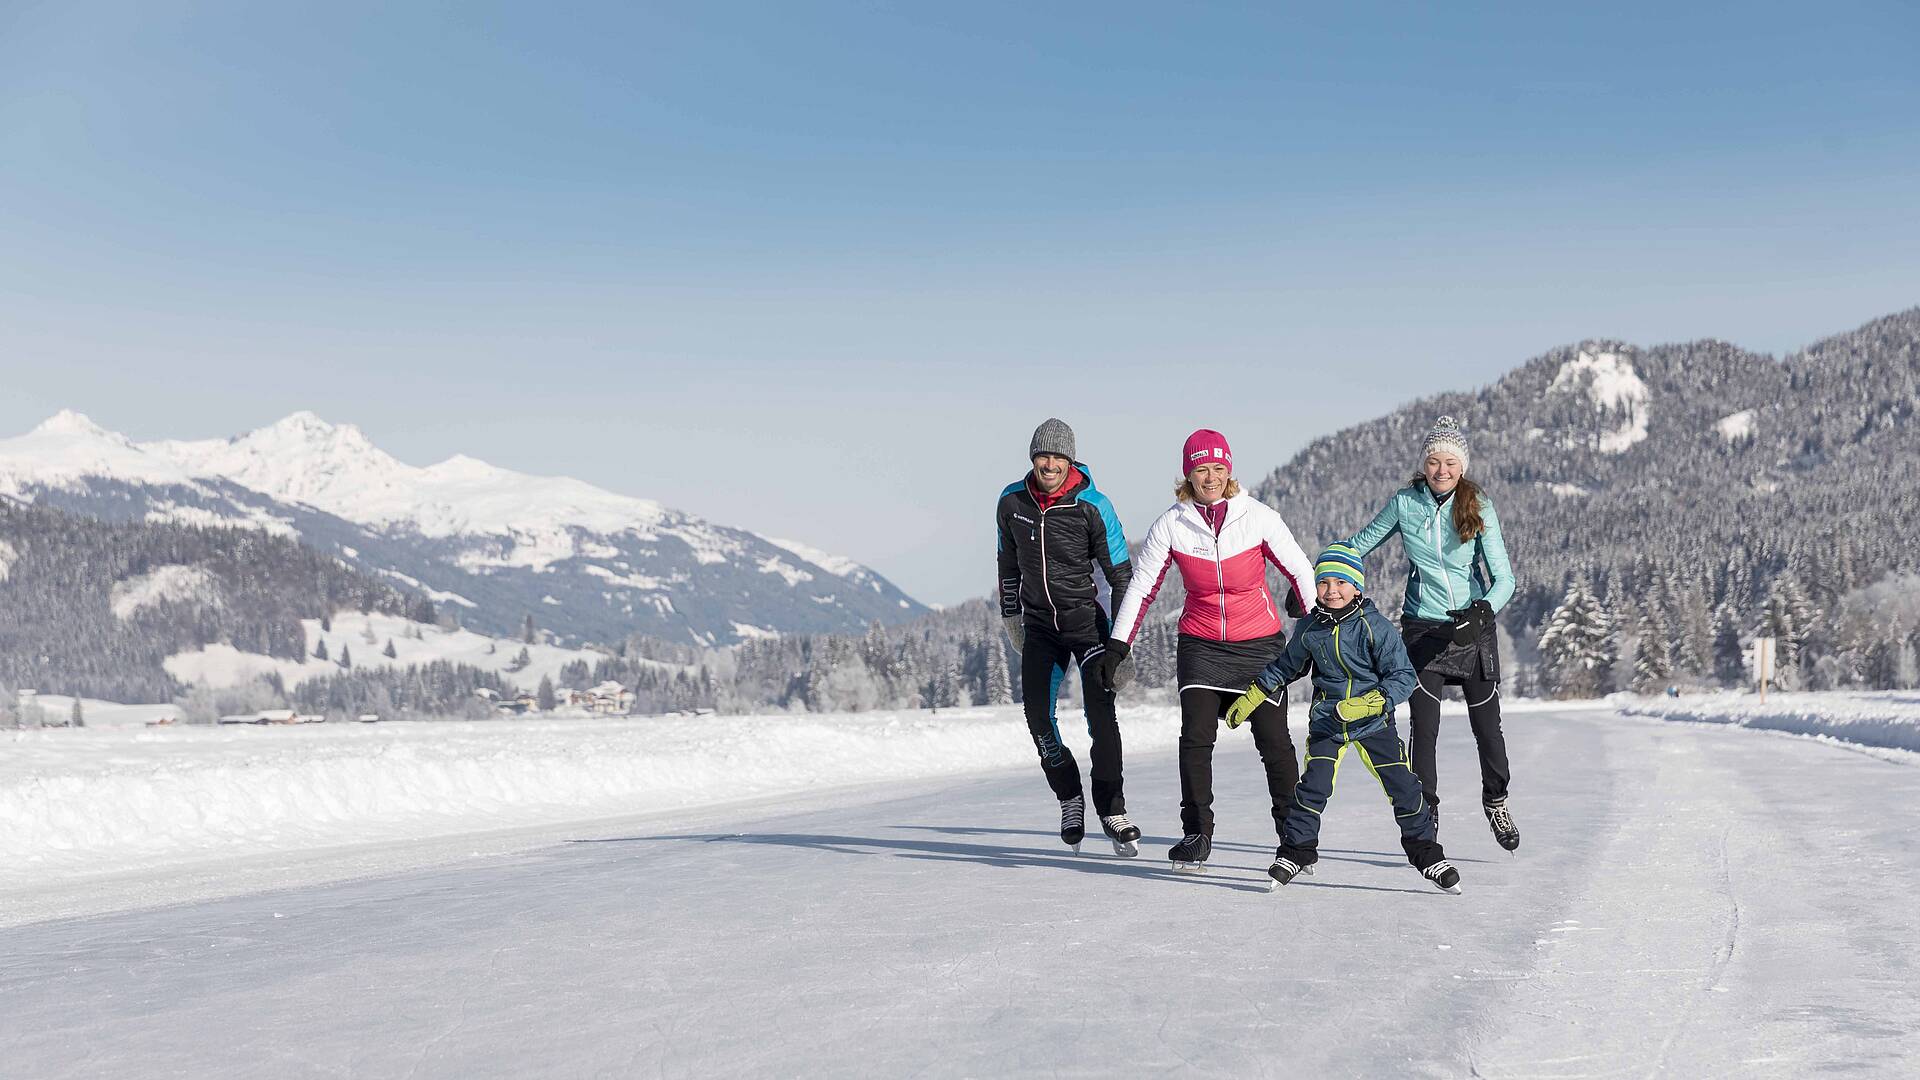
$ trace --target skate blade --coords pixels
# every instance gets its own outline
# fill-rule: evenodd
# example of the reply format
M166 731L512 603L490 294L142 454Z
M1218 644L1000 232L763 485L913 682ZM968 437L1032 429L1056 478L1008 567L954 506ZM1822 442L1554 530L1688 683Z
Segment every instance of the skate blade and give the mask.
M1193 862L1171 861L1171 869L1177 873L1202 874L1206 873L1206 864L1202 862Z
M1442 886L1436 886L1441 891L1453 895L1462 895L1462 887L1458 884L1450 887Z
M1115 855L1124 858L1135 858L1139 853L1137 842L1129 842L1116 840L1112 842Z
M1267 891L1271 892L1276 891L1284 884L1277 879L1269 877L1267 885Z
M1072 852L1077 854L1081 852L1081 843L1076 842L1069 845Z

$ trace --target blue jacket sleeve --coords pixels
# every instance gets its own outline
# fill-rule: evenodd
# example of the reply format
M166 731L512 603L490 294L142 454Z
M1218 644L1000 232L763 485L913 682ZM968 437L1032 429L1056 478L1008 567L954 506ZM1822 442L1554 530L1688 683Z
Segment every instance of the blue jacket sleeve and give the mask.
M1363 559L1368 556L1398 529L1400 500L1397 493L1376 515L1372 521L1358 532L1340 542L1355 549Z
M1481 510L1484 528L1477 542L1490 579L1484 599L1496 613L1513 597L1516 585L1513 571L1504 542L1502 530L1492 502L1482 497Z
M1296 623L1293 634L1282 653L1267 665L1256 677L1255 681L1267 694L1273 694L1305 673L1311 665L1311 655L1304 640L1309 626L1308 620L1301 620Z
M1082 501L1092 513L1090 536L1093 559L1106 578L1115 598L1123 597L1131 582L1133 570L1130 558L1130 551L1117 515L1109 499L1103 493L1091 492Z
M1389 709L1409 700L1418 684L1417 675L1400 634L1385 617L1376 611L1369 611L1368 617L1372 635L1374 673L1379 680L1379 689L1389 698Z

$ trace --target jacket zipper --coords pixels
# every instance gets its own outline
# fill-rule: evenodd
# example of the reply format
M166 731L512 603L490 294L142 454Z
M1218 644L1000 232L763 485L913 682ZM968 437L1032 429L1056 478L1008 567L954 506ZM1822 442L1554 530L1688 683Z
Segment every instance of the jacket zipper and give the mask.
M1448 596L1448 602L1451 609L1457 609L1459 606L1451 585L1451 575L1445 563L1445 554L1441 541L1439 527L1440 516L1445 509L1444 505L1436 506L1435 512L1429 523L1430 529L1430 538L1433 544L1436 556L1440 564L1441 574Z
M1340 649L1340 637L1341 625L1337 621L1334 627L1333 644L1336 660L1341 666L1347 677L1347 684L1345 697L1351 697L1353 678L1350 668L1346 665Z
M1047 554L1045 546L1045 515L1052 507L1038 508L1039 525L1040 557L1043 585L1043 592L1048 601L1052 623L1056 633L1060 630L1057 607L1051 597Z

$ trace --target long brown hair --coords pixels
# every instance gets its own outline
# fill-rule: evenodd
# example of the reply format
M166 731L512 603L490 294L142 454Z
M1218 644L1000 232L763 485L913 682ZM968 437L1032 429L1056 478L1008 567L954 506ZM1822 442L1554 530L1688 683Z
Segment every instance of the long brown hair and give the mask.
M1191 502L1196 501L1197 495L1189 479L1184 478L1175 485L1174 493L1177 500L1181 502ZM1229 477L1224 493L1223 498L1231 498L1242 494L1242 489L1235 478Z
M1481 508L1481 489L1471 480L1462 475L1452 493L1452 519L1456 532L1463 541L1470 541L1478 537L1485 528ZM1424 473L1417 473L1410 482L1413 486L1426 485L1427 481Z

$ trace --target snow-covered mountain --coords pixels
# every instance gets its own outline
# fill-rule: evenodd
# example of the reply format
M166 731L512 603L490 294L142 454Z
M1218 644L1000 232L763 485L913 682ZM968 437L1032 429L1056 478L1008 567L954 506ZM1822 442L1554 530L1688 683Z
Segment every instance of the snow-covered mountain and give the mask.
M427 468L410 465L379 449L355 426L331 424L307 411L231 439L138 443L65 410L23 436L0 441L0 494L109 520L163 520L248 527L285 535L454 606L465 623L500 634L517 630L527 615L565 641L611 641L632 633L719 645L774 633L858 631L871 621L897 622L927 610L877 574L850 560L789 540L774 540L569 478L523 475L461 454Z
M1472 447L1472 473L1496 501L1519 590L1502 619L1523 664L1547 614L1564 600L1575 577L1599 589L1625 644L1636 637L1659 641L1661 624L1696 654L1675 670L1702 675L1701 642L1721 627L1736 644L1777 620L1781 609L1846 610L1842 597L1891 575L1920 573L1920 549L1911 538L1920 498L1913 477L1920 455L1920 309L1914 307L1776 359L1715 340L1643 347L1616 340L1593 340L1551 350L1478 390L1432 396L1316 441L1251 489L1282 512L1308 549L1357 531L1414 472L1423 437L1437 414L1461 419ZM1396 544L1374 556L1376 603L1397 610L1406 570ZM1850 649L1854 631L1825 622L1800 656L1808 669L1824 649ZM1827 685L1852 685L1853 672L1873 668L1864 643ZM1897 644L1912 626L1873 625L1869 637Z

